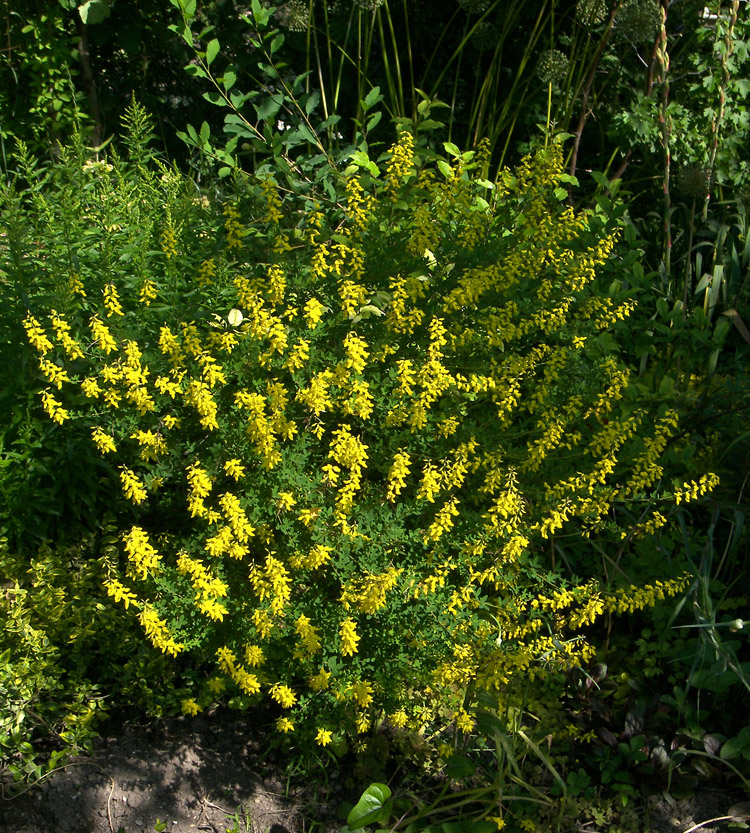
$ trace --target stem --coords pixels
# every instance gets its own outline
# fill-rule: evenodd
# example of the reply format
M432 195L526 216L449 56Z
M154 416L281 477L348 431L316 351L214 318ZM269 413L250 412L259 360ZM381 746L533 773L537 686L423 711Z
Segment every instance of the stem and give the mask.
M711 153L708 166L706 191L702 213L702 220L706 222L713 181L713 174L718 147L720 130L724 115L726 90L730 77L728 62L733 50L733 35L738 13L739 0L733 0L731 8L730 21L724 40L724 50L721 57L722 81L718 88L719 96L719 109L711 123L712 141Z
M575 176L578 156L583 130L592 112L588 105L589 97L599 63L610 37L614 24L615 16L621 4L619 2L611 11L606 30L592 58L589 71L588 77L581 96L581 111L576 129L569 172L570 176Z
M659 120L662 136L662 146L664 150L664 169L663 182L664 204L664 231L665 235L664 258L665 279L669 281L671 266L672 235L671 228L671 195L670 190L671 156L670 146L671 136L671 118L668 111L669 97L669 75L670 63L666 28L667 6L662 5L662 22L656 54L656 58L660 66L659 77L662 93L659 109ZM683 317L686 312L683 307Z

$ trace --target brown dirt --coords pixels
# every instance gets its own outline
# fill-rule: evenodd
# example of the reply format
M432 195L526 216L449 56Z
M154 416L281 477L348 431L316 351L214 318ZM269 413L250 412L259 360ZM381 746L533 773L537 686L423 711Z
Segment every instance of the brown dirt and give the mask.
M110 728L97 745L93 755L55 771L13 799L0 802L0 833L151 833L157 829L170 833L206 832L215 833L305 833L313 828L331 833L342 825L334 814L343 792L326 804L318 797L324 793L308 783L307 789L291 788L280 767L263 761L264 744L250 715L220 709L214 714L192 718L172 718L148 726L128 725ZM683 833L698 823L727 814L728 807L747 800L746 795L705 788L689 799L677 800L662 796L646 799L629 818L632 825L624 833ZM605 833L591 822L569 825L569 833ZM728 830L727 820L700 827L701 833L721 833Z
M303 828L302 814L308 811L311 799L289 788L281 772L261 763L262 748L249 715L235 712L218 712L212 716L168 719L149 726L124 725L117 731L111 730L98 742L93 755L55 771L17 797L0 803L0 833L152 833L161 821L165 833L209 832L224 833L236 826L236 833L296 833ZM318 817L329 815L329 808L320 806Z

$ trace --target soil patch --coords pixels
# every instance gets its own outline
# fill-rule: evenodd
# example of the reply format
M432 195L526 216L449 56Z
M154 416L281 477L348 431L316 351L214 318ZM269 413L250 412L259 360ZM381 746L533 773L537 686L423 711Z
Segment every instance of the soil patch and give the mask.
M127 725L107 732L99 741L94 753L54 772L19 796L0 803L0 833L150 833L160 828L167 833L209 831L220 833L234 829L238 833L295 833L302 829L302 815L311 802L299 789L293 789L279 771L260 760L266 750L248 714L221 710L207 717L165 719L149 726ZM321 805L319 814L325 818L330 808Z
M173 718L147 725L110 726L92 754L54 772L12 800L0 801L0 833L151 833L156 830L172 833L207 831L219 833L304 833L316 821L320 829L333 833L342 826L335 813L343 797L356 800L356 795L343 795L343 789L328 789L324 801L315 785L295 786L284 776L282 767L266 761L267 746L252 715L221 709L212 714L193 718ZM704 789L688 799L676 800L661 795L644 800L630 818L633 828L626 833L683 833L700 822L726 815L731 806L747 800L747 796L726 790ZM570 833L600 833L592 822L569 826ZM704 833L720 833L728 829L728 820L698 828ZM335 786L337 772L329 776Z

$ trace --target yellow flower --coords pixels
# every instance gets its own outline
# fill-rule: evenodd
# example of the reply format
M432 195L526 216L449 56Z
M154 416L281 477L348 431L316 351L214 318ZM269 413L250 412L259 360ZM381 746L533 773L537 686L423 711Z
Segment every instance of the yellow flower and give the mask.
M226 683L223 677L213 677L208 680L207 684L209 689L213 694L218 695L224 691L226 687Z
M341 652L343 656L350 656L358 652L357 645L361 638L356 634L356 624L353 619L348 618L342 622L340 627L341 647Z
M116 452L117 449L114 441L112 437L97 426L92 429L92 438L100 453L105 454L111 452Z
M184 715L193 716L202 711L203 709L195 700L194 698L183 699L181 703L181 710Z
M315 691L326 690L329 686L329 681L332 673L322 668L319 673L311 678L309 682L312 690Z
M224 465L224 471L231 477L237 481L245 475L245 467L239 459L233 458L234 459L227 460Z
M316 743L319 745L324 747L328 745L332 742L332 732L326 729L319 728L316 736Z
M286 685L274 683L269 690L271 697L283 707L281 708L290 708L296 703L297 698L293 691Z
M139 294L139 301L147 306L149 306L152 300L156 299L158 295L158 288L155 282L150 279L145 279L141 287Z
M283 733L288 733L294 731L294 723L289 719L285 717L279 717L276 722L276 726L277 730Z
M124 494L130 500L137 505L145 501L147 494L146 489L142 481L129 469L124 466L120 466L120 477Z
M281 510L291 510L296 503L297 502L292 492L282 491L278 494L277 504Z
M113 283L105 285L103 292L104 298L104 305L107 311L107 316L108 318L115 314L120 316L124 315L116 288Z

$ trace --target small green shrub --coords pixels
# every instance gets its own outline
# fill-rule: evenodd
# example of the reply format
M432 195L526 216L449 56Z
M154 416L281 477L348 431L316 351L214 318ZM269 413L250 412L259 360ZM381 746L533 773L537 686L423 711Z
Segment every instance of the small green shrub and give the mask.
M101 540L89 539L67 547L44 547L30 557L9 549L5 540L0 539L0 695L3 705L0 715L0 776L8 773L15 780L35 779L73 755L90 749L98 727L111 707L133 704L145 712L158 713L168 701L169 686L159 695L157 682L168 683L171 675L162 656L145 645L129 618L108 602L103 584L111 558L105 534Z

